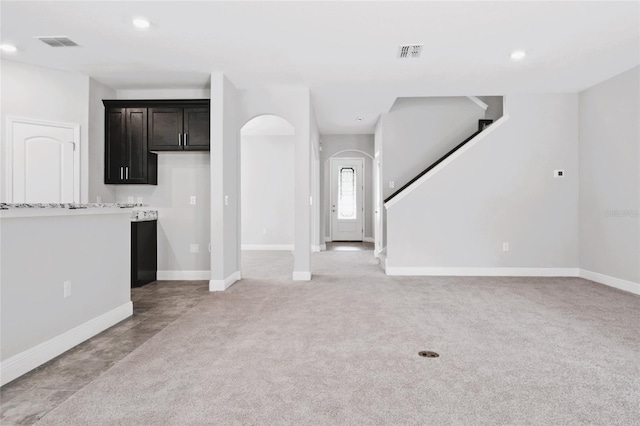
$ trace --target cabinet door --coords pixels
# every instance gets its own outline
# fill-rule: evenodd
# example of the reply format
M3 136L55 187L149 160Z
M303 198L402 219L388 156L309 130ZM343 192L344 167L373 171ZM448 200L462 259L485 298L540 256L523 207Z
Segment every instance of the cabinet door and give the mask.
M125 179L127 183L147 183L147 108L126 108L127 128L126 136L127 144L127 168L125 172Z
M183 136L183 108L149 108L149 149L158 151L175 150L182 150Z
M122 183L124 179L124 167L127 160L126 137L125 138L126 127L125 122L126 116L126 112L125 108L107 108L105 114L106 118L105 131L105 175L104 184L113 184Z
M184 108L184 129L185 137L184 150L210 150L210 115L209 108L204 107L195 108Z

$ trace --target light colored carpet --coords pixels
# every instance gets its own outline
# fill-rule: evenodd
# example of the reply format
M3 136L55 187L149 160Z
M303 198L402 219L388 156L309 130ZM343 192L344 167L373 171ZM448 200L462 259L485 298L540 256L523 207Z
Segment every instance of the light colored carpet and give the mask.
M159 425L312 424L321 425L394 424L538 424L551 425L568 424L637 425L640 414L640 298L581 279L541 278L393 278L383 275L368 252L322 252L313 256L314 280L308 283L290 282L290 253L249 253L245 259L245 278L224 293L213 294L38 422L42 425ZM440 358L428 359L417 356L422 349L440 352Z

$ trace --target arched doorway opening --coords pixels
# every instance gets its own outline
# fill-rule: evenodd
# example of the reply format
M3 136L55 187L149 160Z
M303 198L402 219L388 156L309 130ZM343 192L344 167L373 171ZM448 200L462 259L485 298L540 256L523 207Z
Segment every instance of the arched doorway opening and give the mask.
M241 265L243 278L289 278L293 267L293 255L295 235L295 129L290 122L278 115L264 114L252 118L242 126L240 134L240 211Z

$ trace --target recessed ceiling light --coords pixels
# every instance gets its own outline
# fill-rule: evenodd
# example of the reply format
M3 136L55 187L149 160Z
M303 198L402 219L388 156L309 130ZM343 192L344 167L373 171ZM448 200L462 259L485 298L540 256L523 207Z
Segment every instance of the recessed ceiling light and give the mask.
M16 46L9 44L1 44L0 46L0 50L4 52L11 53L13 53L17 51L17 50Z
M134 18L132 22L135 27L139 29L147 29L149 28L151 24L149 20L145 18L139 17L138 18Z
M514 60L519 60L523 59L526 55L526 52L523 50L514 50L510 55L511 59Z

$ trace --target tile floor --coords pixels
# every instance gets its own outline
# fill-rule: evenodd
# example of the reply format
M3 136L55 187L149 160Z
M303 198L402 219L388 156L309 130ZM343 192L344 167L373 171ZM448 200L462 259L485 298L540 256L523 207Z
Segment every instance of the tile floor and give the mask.
M139 288L132 289L132 299L134 306L133 316L119 323L30 372L0 388L0 423L4 426L33 424L110 368L116 363L178 318L209 294L207 281L164 281L151 283Z

